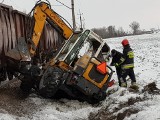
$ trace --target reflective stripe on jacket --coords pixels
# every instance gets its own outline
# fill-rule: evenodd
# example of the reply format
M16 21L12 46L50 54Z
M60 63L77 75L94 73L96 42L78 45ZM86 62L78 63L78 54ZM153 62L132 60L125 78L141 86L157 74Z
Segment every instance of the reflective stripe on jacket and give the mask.
M124 64L123 66L122 64L122 69L125 69L134 68L134 64Z
M125 58L125 60L122 66L122 69L127 69L135 67L134 66L134 55L133 51L130 47L129 45L126 45L123 50L123 54Z

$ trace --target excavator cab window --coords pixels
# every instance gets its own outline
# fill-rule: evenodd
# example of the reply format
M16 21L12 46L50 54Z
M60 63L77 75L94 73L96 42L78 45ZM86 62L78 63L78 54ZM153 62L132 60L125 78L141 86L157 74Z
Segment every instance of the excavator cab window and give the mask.
M77 39L80 35L81 34L76 34L72 35L72 36L68 41L67 39L65 44L58 55L59 60L63 60L63 59L69 51L70 51Z
M86 54L91 57L94 57L96 52L101 44L98 40L92 37L92 34L90 34L86 40L85 40L83 45L79 52L78 57L79 55L79 57L84 55L85 54Z
M71 65L75 58L76 59L77 58L77 54L78 54L83 45L85 40L87 39L88 35L90 32L91 31L87 30L83 32L76 41L73 46L70 50L66 56L64 61L66 62L64 63L68 63L66 64Z
M79 58L85 54L86 54L91 57L93 54L93 43L92 45L91 41L86 40L83 45L78 54L78 58Z
M82 48L78 48L78 52L74 60L72 61L74 61L71 65L73 68L75 64L73 63L77 63L75 62L79 60L77 59L83 59L80 57L88 56L90 58L95 57L95 55L97 51L101 44L100 41L93 37L92 31L88 36L87 38L86 36L86 38L81 47ZM78 40L81 41L83 40Z
M97 54L97 59L101 61L107 61L105 62L109 61L110 49L110 48L106 43L102 43L102 45L101 45L99 50L98 50L96 54Z

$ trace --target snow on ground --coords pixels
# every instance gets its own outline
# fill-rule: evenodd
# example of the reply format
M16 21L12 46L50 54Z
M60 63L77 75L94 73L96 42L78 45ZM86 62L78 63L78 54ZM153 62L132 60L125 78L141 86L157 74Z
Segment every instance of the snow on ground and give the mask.
M144 86L152 82L156 82L158 88L160 88L160 34L150 34L134 36L130 36L117 38L106 39L107 44L112 48L110 49L115 49L122 52L121 42L124 38L128 39L134 51L135 55L135 73L138 84L140 88L140 92L136 93L130 92L125 88L121 88L118 86L116 72L111 79L116 79L116 84L109 89L118 89L115 93L109 95L106 99L96 106L91 105L85 102L80 102L76 100L69 100L65 99L57 100L44 99L34 94L32 94L27 98L23 102L17 101L23 107L17 108L20 111L25 111L22 109L27 109L27 103L24 108L23 103L27 102L35 108L30 109L29 105L28 107L29 115L28 113L20 115L10 113L6 108L0 108L0 119L7 120L15 120L19 119L24 120L77 120L86 120L91 112L96 115L98 115L97 113L100 109L105 108L106 112L109 111L114 113L112 114L116 116L120 113L122 113L126 110L131 109L138 109L139 112L137 112L128 116L124 116L124 120L155 120L160 119L160 95L153 95L141 92ZM135 98L144 99L132 104L126 105L126 102L131 98ZM118 107L120 104L123 105L120 109ZM117 107L118 109L117 111L113 112ZM128 80L128 84L130 84L130 80ZM16 111L16 106L15 109Z
M81 103L77 101L73 100L69 100L63 99L62 100L54 102L53 101L49 101L43 100L46 104L43 108L41 108L42 110L41 111L37 111L33 116L33 119L37 119L36 118L44 120L47 118L49 120L72 120L87 119L88 115L89 115L89 111L95 112L98 108L94 108L90 105L86 103ZM39 103L40 105L42 101L39 98ZM37 101L37 98L34 98L35 102Z
M118 38L111 39L107 40L109 45L110 45L111 49L116 49L122 52L122 50L121 41L125 38L127 38L129 41L133 50L134 50L135 56L135 72L137 80L138 83L142 86L150 82L154 82L153 81L157 82L158 87L160 88L160 70L159 72L160 64L160 34L148 34L146 35L130 36Z
M140 89L143 89L141 88L149 83L154 82L155 82L158 88L160 88L160 42L160 34L145 34L147 35L129 36L125 37L108 39L107 42L110 45L111 49L116 49L122 52L122 50L121 41L125 38L127 38L129 41L134 51L135 55L135 73L137 81L140 87ZM136 114L132 115L128 118L124 118L127 120L153 120L160 119L160 96L158 95L153 95L155 96L149 95L146 96L151 99L148 100L143 102L136 103L134 107L136 107L141 110L141 111ZM144 95L142 94L135 94L128 92L126 92L124 96L118 96L117 94L122 88L117 92L110 96L111 97L119 101L116 102L119 102L123 100L125 101L130 97L141 97ZM113 78L117 79L115 75L114 74ZM130 81L127 82L130 83Z

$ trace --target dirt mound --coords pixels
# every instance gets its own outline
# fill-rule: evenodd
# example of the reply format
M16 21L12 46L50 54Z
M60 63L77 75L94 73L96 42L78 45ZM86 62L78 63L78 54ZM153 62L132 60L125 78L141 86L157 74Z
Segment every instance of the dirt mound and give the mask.
M135 103L147 100L147 99L149 99L144 96L143 98L139 97L133 98L132 97L128 99L128 101L124 103L119 103L118 107L114 108L111 113L108 107L100 109L97 113L91 113L89 117L89 120L122 120L126 117L129 117L130 115L138 113L139 111L138 109L133 107L133 106ZM160 88L159 90L156 86L156 84L157 83L153 82L143 87L142 93L147 92L147 93L157 95L155 94L160 94ZM137 90L138 89L135 89L131 88L133 89L128 89L129 92L133 92L133 90L136 94ZM125 109L122 111L120 110ZM120 111L122 112L119 112Z
M144 86L143 90L141 91L144 92L148 92L150 94L160 94L160 89L158 89L156 83L154 82L150 83L148 85Z
M121 113L118 113L116 117L116 115L114 115L114 112L110 112L105 110L106 109L101 109L100 112L99 110L97 114L93 113L90 114L89 119L90 120L123 120L126 116L129 117L130 115L138 113L140 111L137 109L136 109L131 108L127 109Z
M145 100L145 99L138 97L135 98L129 98L127 102L123 103L120 103L118 107L114 108L112 112L109 111L108 107L100 109L97 113L91 113L89 117L89 120L122 120L126 117L129 117L130 115L138 113L140 111L137 109L132 107L128 107L135 104L133 103L139 102ZM123 108L128 108L126 109L122 112L117 112L121 110L121 109L125 109ZM115 115L116 114L118 115Z
M3 114L3 111L8 112L10 114L15 115L21 117L26 115L28 116L32 116L29 114L32 114L34 110L35 111L38 106L36 106L33 102L28 100L26 95L23 94L19 87L20 85L20 81L18 80L17 79L14 83L8 84L7 85L2 87L1 89L0 87L0 108L1 108L0 110Z

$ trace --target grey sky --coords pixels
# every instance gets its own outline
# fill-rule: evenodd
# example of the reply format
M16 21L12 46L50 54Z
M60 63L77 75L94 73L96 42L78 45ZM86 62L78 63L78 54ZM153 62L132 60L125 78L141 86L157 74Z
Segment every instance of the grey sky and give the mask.
M149 30L151 28L159 28L160 24L160 13L159 15L160 9L160 0L74 0L75 2L75 11L77 26L80 26L79 15L79 10L82 14L82 19L84 19L83 23L85 27L85 28L89 28L89 29L97 27L107 27L110 25L114 25L116 28L123 27L125 31L130 30L129 25L131 22L136 21L140 23L140 28L143 29ZM19 9L23 11L29 12L34 5L36 0L5 0L6 5L7 4L12 4L12 5L15 9ZM72 24L71 10L63 6L58 6L61 4L54 0L50 0L50 1L53 6L51 7L58 13L70 22L71 26ZM70 7L71 5L71 0L59 0Z

